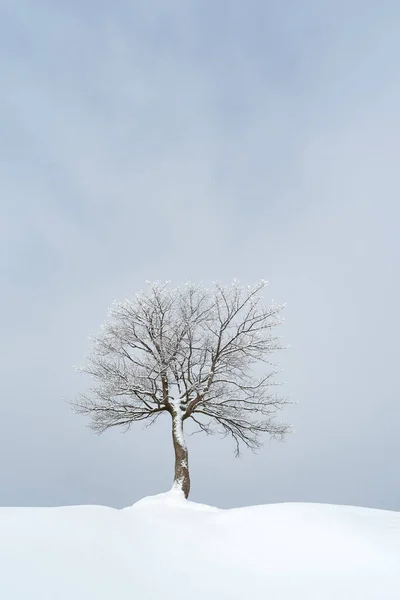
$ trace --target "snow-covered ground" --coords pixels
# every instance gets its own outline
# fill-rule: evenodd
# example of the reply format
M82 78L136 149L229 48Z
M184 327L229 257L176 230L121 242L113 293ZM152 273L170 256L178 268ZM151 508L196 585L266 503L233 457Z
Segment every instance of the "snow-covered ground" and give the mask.
M141 500L133 506L120 510L97 506L49 508L0 508L0 599L6 600L205 600L263 599L273 600L400 600L400 513L351 507L311 504L281 504L224 510L185 501L175 491Z

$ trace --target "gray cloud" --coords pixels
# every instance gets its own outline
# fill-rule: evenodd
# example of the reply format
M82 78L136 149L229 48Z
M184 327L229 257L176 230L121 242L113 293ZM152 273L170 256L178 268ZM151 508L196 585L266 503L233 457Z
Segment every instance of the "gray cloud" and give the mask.
M170 437L167 420L144 432L139 426L128 435L93 436L65 402L86 384L70 367L84 359L88 335L97 330L112 300L136 291L146 279L205 280L240 278L247 283L264 276L272 281L269 292L277 301L288 301L284 334L292 347L283 358L287 391L300 403L285 413L297 430L284 444L268 443L259 455L246 454L236 462L229 442L195 436L190 439L194 499L224 506L286 500L324 501L400 509L397 475L399 405L396 395L396 342L399 334L398 233L399 78L397 72L399 10L396 3L321 3L307 0L300 11L298 3L231 2L224 9L210 2L162 2L74 3L57 7L50 3L4 3L0 17L3 84L0 119L2 326L2 400L0 404L1 504L106 503L120 507L171 485Z

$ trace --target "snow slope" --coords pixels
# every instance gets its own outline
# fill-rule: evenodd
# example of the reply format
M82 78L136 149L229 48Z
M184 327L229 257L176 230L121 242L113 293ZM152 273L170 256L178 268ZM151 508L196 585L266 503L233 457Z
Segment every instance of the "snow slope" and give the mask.
M269 599L276 600L400 600L400 513L351 507L311 504L282 504L223 510L185 501L176 491L144 499L123 510L94 506L50 508L0 508L0 599L5 600L182 600Z

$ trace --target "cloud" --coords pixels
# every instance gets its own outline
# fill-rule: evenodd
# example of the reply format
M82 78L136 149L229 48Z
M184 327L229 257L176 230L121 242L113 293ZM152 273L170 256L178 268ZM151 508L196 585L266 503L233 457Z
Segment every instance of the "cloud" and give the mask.
M5 483L1 504L90 502L122 505L170 484L169 430L166 421L150 430L94 437L61 399L73 396L84 385L70 367L83 359L89 334L97 330L112 300L140 289L146 279L231 280L235 275L247 283L264 276L272 282L268 293L288 303L285 333L293 348L282 358L288 390L300 404L289 411L298 433L283 445L269 444L259 458L247 454L240 462L234 461L228 441L190 438L194 498L227 506L272 500L315 500L399 508L394 472L398 444L393 425L399 417L395 394L398 286L396 275L399 253L396 225L399 217L397 172L399 80L396 71L398 7L388 2L384 10L373 3L309 2L297 3L230 2L229 7L207 2L162 2L72 3L61 7L47 2L4 4L0 21L4 83L1 114L0 175L3 190L1 230L3 398L0 408L0 450L8 459L1 476Z

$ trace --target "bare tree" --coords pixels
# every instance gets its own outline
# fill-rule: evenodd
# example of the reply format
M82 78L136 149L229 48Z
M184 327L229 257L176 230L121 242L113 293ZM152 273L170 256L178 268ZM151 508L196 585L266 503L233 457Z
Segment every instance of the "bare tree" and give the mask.
M148 421L150 425L163 413L168 413L172 420L172 436L175 455L175 470L174 483L188 498L190 487L188 455L184 437L184 422L190 418L198 431L232 436L238 456L241 443L254 450L261 445L261 433L281 437L288 431L288 426L274 422L277 410L287 403L286 399L271 392L277 370L269 361L271 354L282 348L280 340L275 334L275 327L279 325L282 306L277 305L263 306L260 295L267 282L262 281L253 287L243 287L236 281L230 286L215 285L209 290L200 285L187 284L180 288L171 288L169 284L151 283L149 293L138 293L133 299L114 304L110 312L109 319L93 342L93 346L86 365L79 370L91 375L94 383L88 394L80 396L74 404L76 412L91 416L91 428L100 433L113 426L122 426L128 429L136 421Z

